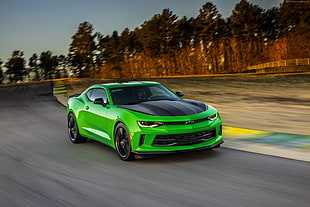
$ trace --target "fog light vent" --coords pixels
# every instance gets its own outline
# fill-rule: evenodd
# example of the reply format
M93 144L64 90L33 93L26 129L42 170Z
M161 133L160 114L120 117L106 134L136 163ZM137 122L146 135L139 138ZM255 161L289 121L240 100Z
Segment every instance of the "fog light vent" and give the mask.
M218 134L221 135L222 135L222 125L220 125Z
M145 138L145 134L144 134L140 135L139 147L140 145L141 147L144 143Z

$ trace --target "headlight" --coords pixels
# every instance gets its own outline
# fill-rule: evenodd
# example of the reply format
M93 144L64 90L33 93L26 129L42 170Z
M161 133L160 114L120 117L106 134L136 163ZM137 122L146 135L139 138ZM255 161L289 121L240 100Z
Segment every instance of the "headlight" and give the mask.
M164 125L163 122L159 122L145 121L138 121L139 126L144 127L152 127L150 128L158 127Z
M217 119L218 115L218 113L217 113L213 115L212 115L207 118L208 120L212 121L216 119Z

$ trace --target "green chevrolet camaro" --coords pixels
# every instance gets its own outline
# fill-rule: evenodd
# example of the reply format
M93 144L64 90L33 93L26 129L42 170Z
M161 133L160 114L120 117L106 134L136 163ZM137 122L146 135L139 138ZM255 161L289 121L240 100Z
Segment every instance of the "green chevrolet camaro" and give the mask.
M222 134L222 121L219 114L215 108L202 102L182 99L183 93L179 92L174 93L163 85L157 82L130 82L126 83L116 83L93 85L80 94L70 96L67 106L67 110L68 132L70 140L74 143L81 143L86 142L88 138L101 142L115 149L121 160L133 160L136 154L159 154L181 152L197 150L217 148L223 143Z

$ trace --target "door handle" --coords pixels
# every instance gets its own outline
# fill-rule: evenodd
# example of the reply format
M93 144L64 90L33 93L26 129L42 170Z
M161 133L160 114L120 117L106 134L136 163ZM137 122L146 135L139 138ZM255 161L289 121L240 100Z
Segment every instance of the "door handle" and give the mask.
M86 106L86 110L90 109L89 108L89 106Z

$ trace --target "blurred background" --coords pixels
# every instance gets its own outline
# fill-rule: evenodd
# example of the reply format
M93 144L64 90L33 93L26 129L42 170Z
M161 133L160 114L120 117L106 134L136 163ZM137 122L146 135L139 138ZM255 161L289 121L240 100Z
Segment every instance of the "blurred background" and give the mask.
M0 25L2 32L0 39L1 46L0 61L0 82L7 83L41 80L53 78L75 77L110 78L136 78L210 74L250 72L258 73L273 72L294 72L309 71L309 38L309 1L300 0L268 1L233 1L225 2L220 0L207 2L201 1L190 2L186 1L150 1L143 3L139 0L135 0L130 3L120 0L113 3L108 1L70 2L55 1L48 3L44 1L13 1L1 0L1 18ZM178 15L172 9L177 9ZM75 22L84 17L79 23ZM150 11L146 16L145 11ZM105 17L110 13L110 18ZM96 22L100 27L92 23Z

